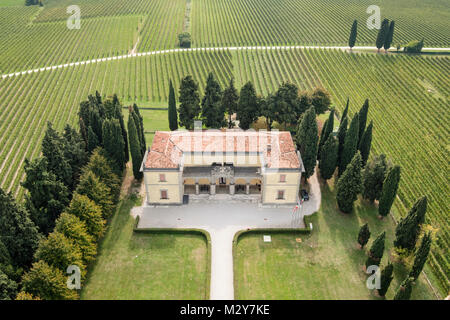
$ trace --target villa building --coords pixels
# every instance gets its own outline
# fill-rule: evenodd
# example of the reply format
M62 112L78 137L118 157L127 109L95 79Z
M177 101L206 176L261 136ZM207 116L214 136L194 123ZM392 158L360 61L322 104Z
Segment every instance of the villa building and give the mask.
M298 200L299 188L303 166L300 154L297 150L289 132L272 131L212 130L196 130L192 131L174 131L170 132L156 131L151 148L145 154L141 168L144 174L144 180L146 191L147 203L151 205L173 205L182 204L187 197L194 198L209 195L208 199L213 199L216 194L227 194L237 198L251 195L255 197L263 204L278 205L296 204Z

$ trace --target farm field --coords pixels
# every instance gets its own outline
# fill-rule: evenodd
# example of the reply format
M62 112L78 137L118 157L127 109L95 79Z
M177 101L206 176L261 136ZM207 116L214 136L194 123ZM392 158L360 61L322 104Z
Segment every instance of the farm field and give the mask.
M192 235L166 234L133 234L134 219L130 215L130 210L137 202L132 196L121 201L117 211L111 221L106 234L99 248L99 255L90 269L87 281L81 292L81 299L88 300L131 300L205 299L208 291L207 284L207 249L205 239L200 236Z
M367 277L362 268L368 255L357 247L356 239L361 225L368 223L372 234L366 250L379 233L386 230L385 252L382 261L382 266L387 263L394 236L394 224L391 218L381 221L376 218L377 209L360 201L355 202L355 213L351 215L340 214L336 207L333 180L327 185L322 185L322 201L321 208L311 219L314 230L311 235L286 233L271 234L272 242L264 243L261 234L243 234L236 245L234 266L235 299L277 299L290 300L294 299L307 300L347 300L378 299L366 286ZM392 299L399 285L407 275L407 271L402 265L394 263L394 277L385 299ZM422 275L414 287L411 299L435 299L433 293ZM299 237L302 242L296 242Z

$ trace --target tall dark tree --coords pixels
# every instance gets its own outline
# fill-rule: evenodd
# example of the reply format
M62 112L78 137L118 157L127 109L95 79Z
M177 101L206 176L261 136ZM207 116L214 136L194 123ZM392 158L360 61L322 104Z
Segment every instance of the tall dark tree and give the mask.
M169 88L168 109L168 113L169 127L171 131L174 131L178 129L178 117L176 105L176 101L174 88L172 82L172 80L170 80L169 84Z
M379 265L380 263L384 252L385 244L385 232L382 232L374 241L372 244L368 254L368 257L366 261L366 268L367 268L372 265L380 266Z
M67 160L71 168L72 174L72 185L70 186L70 190L74 190L75 186L78 182L81 173L81 169L86 163L88 158L87 156L85 142L80 134L73 128L69 125L65 125L63 136L64 141L63 146L63 151L65 159Z
M123 107L118 98L116 94L114 94L112 98L111 102L113 106L112 118L114 118L118 120L120 124L122 134L124 143L124 148L125 162L129 162L129 154L128 141L127 132L123 115L122 110Z
M142 157L143 157L146 151L146 143L145 132L142 115L140 113L138 106L135 104L133 104L132 108L134 112L132 114L134 118L140 144Z
M308 91L304 91L299 94L299 95L296 114L297 119L301 117L312 105L312 99L311 95Z
M353 22L349 38L349 46L351 50L354 46L356 41L357 35L357 20L353 20L355 21Z
M406 217L402 218L399 222L396 227L395 233L396 237L394 241L394 247L412 250L415 248L421 225L424 223L425 214L427 209L427 197L423 196L416 201Z
M325 180L330 179L333 175L335 171L337 165L338 151L338 147L339 147L337 139L333 135L329 135L328 140L323 144L322 150L321 157L319 161L319 166L321 177Z
M274 109L274 120L283 125L285 129L287 124L295 123L297 121L298 97L298 87L292 83L288 82L284 82L277 90L274 96L274 100L276 105Z
M363 182L362 193L363 198L368 200L373 203L375 200L379 200L382 192L383 183L386 177L387 172L391 166L387 160L385 155L383 154L374 157L371 161L369 161L366 165L363 171L362 178Z
M347 132L348 122L348 118L346 115L341 121L338 131L337 136L339 144L338 153L338 157L337 164L339 165L341 160L344 148L345 139Z
M221 103L222 109L225 110L228 116L228 128L232 128L233 124L231 118L233 114L237 112L238 103L239 97L238 93L234 85L234 78L231 78L228 87L226 87L223 93Z
M320 161L320 156L322 149L323 146L334 129L334 117L335 113L334 109L332 109L327 120L324 123L319 142L318 151L318 155L317 157Z
M241 89L239 98L238 102L237 113L237 120L239 120L239 127L244 130L248 130L253 122L257 119L259 113L256 93L253 85L251 82L247 82Z
M358 238L357 240L361 248L361 249L366 245L369 240L371 234L368 225L368 223L366 223L362 226L361 227L359 231Z
M26 206L30 213L33 221L39 228L40 231L47 235L53 229L55 220L68 204L70 195L69 191L66 185L57 179L54 173L47 171L47 161L45 157L40 157L31 161L25 160L25 171L26 175L25 180L20 184L29 192L25 195L26 199Z
M391 21L389 26L388 30L383 47L384 47L385 51L388 52L386 51L390 48L393 38L394 31L395 25L395 21Z
M357 196L361 189L361 156L359 152L357 152L349 164L344 172L339 179L337 185L337 202L340 210L345 213L350 213L353 209L354 202L357 198Z
M35 250L37 249L40 237L37 228L30 218L28 212L21 206L17 204L11 194L6 194L0 187L0 240L7 249L10 257L14 266L19 267L26 267L31 264Z
M428 257L430 250L432 241L431 232L426 232L423 237L421 244L416 253L413 265L409 275L411 277L415 280L417 280L419 276L422 271Z
M359 143L359 150L361 153L362 161L362 165L365 166L369 157L371 146L372 138L373 122L371 121L366 129L363 134L361 139Z
M259 105L260 113L261 116L265 117L266 124L267 130L271 131L275 115L277 111L276 109L277 107L276 98L273 94L269 94L266 98L261 98L260 101Z
M316 114L321 114L325 113L329 109L331 102L330 93L329 95L328 91L323 88L319 87L318 87L313 90L311 97L311 100L312 104L315 108L316 112Z
M202 117L206 127L219 129L225 125L224 115L225 109L223 109L221 104L222 92L220 85L216 79L211 71L208 75L206 83L205 92L201 103L202 109Z
M313 175L316 164L317 159L318 137L318 129L316 119L315 109L313 105L307 110L298 126L296 134L296 142L302 158L305 171L304 175L306 179Z
M384 19L381 24L377 37L376 42L376 46L379 52L380 50L383 46L385 42L387 34L388 34L389 30L389 21L388 19Z
M396 165L390 169L383 184L382 192L380 197L379 204L379 215L382 217L387 216L389 213L396 196L400 179L400 166Z
M344 110L341 118L341 122L347 117L349 108L349 98L347 98L346 106Z
M393 274L394 269L394 265L390 262L382 269L380 277L380 289L377 290L379 295L382 297L384 297L394 277Z
M359 124L359 115L355 114L350 124L348 131L346 132L342 152L340 155L340 161L338 169L338 175L341 176L349 163L354 156L357 151L358 142Z
M90 154L96 147L100 146L100 142L96 134L93 130L89 125L88 130L88 135L87 133L88 139L87 150Z
M367 119L369 106L369 101L370 100L366 99L358 114L359 116L359 126L358 141L358 145L362 138L363 133L365 132Z
M142 158L140 142L139 140L135 122L132 115L131 109L130 112L128 122L128 133L129 143L132 161L133 173L134 177L139 180L142 179L143 174L140 170L141 165L143 158Z
M18 287L16 282L12 280L0 269L0 300L14 300L17 294L17 287Z
M116 119L105 119L103 123L103 142L104 148L110 159L112 159L114 164L114 169L116 173L120 175L124 168L126 160L125 160L123 135L119 121Z
M198 90L198 83L192 79L192 76L188 75L181 80L179 92L179 99L180 103L179 108L179 122L180 126L184 126L186 129L191 130L194 128L194 120L198 118L201 110L200 105L200 98Z
M411 296L412 290L412 284L414 281L414 279L409 277L402 282L397 291L393 299L394 300L409 300Z

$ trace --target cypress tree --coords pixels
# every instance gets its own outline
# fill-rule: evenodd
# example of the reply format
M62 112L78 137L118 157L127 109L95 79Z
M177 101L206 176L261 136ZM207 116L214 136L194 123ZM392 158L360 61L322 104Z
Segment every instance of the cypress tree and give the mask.
M141 153L142 157L143 157L146 151L146 146L145 131L143 123L143 118L140 113L138 106L135 104L133 104L133 114L135 121L136 128L138 131L138 136L141 148Z
M128 141L127 132L122 111L122 106L116 94L114 94L113 97L112 101L115 107L114 118L115 118L119 121L123 139L124 143L124 148L125 162L126 164L129 160L129 154Z
M354 202L357 198L357 196L361 189L361 157L359 152L357 152L338 181L337 186L337 202L340 210L345 213L349 213L352 211Z
M107 153L109 157L114 163L114 167L115 171L119 174L123 171L125 163L124 144L122 132L119 121L116 119L106 119L103 123L103 132L104 148Z
M99 140L96 134L93 130L91 126L89 126L88 129L88 140L87 149L90 154L95 148L97 148L100 144Z
M205 122L206 127L211 128L221 128L224 124L224 109L222 109L221 101L222 95L221 89L220 85L215 78L211 71L208 75L205 89L205 93L201 103L202 109L202 117Z
M358 242L361 248L361 249L366 245L369 240L371 234L368 225L368 223L366 223L360 228L358 236Z
M388 30L384 44L384 48L386 52L390 48L393 38L394 29L395 25L395 21L391 21L389 26Z
M349 104L349 98L347 98L346 106L344 110L341 118L341 122L346 118L348 114Z
M194 125L194 121L199 115L201 110L200 107L200 97L198 91L198 83L193 80L192 76L188 75L181 80L179 92L179 99L180 103L179 108L179 122L180 126L184 126L188 130L193 129Z
M234 78L230 78L229 86L224 90L222 97L221 106L222 104L222 109L226 111L228 115L228 128L232 128L232 122L231 118L233 114L237 112L238 103L239 97L238 93L234 85Z
M318 137L318 130L317 126L315 110L314 105L307 110L298 126L296 136L296 142L302 158L305 171L305 178L307 179L313 175L316 164L317 159Z
M371 121L369 125L363 134L359 144L359 150L361 153L362 161L362 165L365 166L369 157L370 152L371 148L372 136L373 122Z
M338 151L338 147L339 147L337 139L333 135L329 135L328 139L324 144L322 148L322 152L321 157L319 161L319 167L322 179L326 180L330 179L333 175L335 171L337 165Z
M351 50L354 46L356 41L357 35L357 20L354 20L353 24L352 25L351 32L349 38L349 46Z
M383 183L386 177L386 174L390 166L386 159L386 155L382 154L378 156L375 156L372 160L367 163L363 171L362 178L363 182L362 193L363 198L368 200L373 203L375 200L379 200L382 191Z
M400 166L397 165L390 169L383 184L382 192L380 197L379 204L379 215L382 217L387 216L389 213L396 196L400 179Z
M420 225L424 223L424 218L427 208L427 197L425 196L417 200L411 209L406 217L402 218L396 227L395 233L396 237L394 241L394 246L400 248L411 250L415 248L418 235L420 231Z
M341 155L340 156L340 160L338 174L340 177L345 170L348 164L354 156L357 151L358 142L359 122L359 115L356 113L351 122L348 130L345 135L344 143Z
M393 276L394 265L390 262L382 269L380 279L380 289L378 289L378 294L382 297L384 297L394 277Z
M255 89L252 82L247 82L241 89L239 98L238 102L237 113L237 119L239 122L239 127L244 130L248 130L253 122L257 119L259 113L256 94Z
M431 246L432 241L431 232L428 232L423 236L421 244L416 253L412 269L411 270L409 276L413 278L415 280L417 280L419 276L422 271L428 257Z
M366 261L366 268L367 268L372 265L377 265L378 267L380 263L384 252L385 242L385 232L382 232L374 241L369 251L367 260Z
M334 116L335 112L334 109L332 109L327 120L325 121L321 134L319 142L317 159L320 160L320 156L322 148L325 143L330 135L333 131L334 127Z
M140 180L144 174L140 170L141 164L143 160L141 152L141 148L136 127L133 117L131 109L130 111L128 122L128 133L129 143L131 155L133 170L133 174L136 180Z
M176 102L174 88L172 82L172 80L170 80L169 84L169 88L168 109L168 113L169 127L171 131L174 131L178 129L178 118L176 106Z
M363 133L365 132L367 119L368 112L369 106L369 101L367 98L364 103L359 112L359 125L358 142L358 146L362 138Z
M414 280L414 279L409 277L405 279L399 287L393 299L394 300L409 300L411 296L412 290L412 284Z
M340 124L337 135L339 144L338 153L338 158L337 163L339 166L340 160L342 157L343 150L344 148L345 138L347 131L348 121L348 117L344 117Z
M113 195L111 191L111 188L104 183L91 171L88 171L83 173L81 177L80 182L77 187L76 192L81 195L85 195L94 202L101 207L103 216L105 219L111 215L113 211L114 205Z
M102 135L102 124L103 120L100 116L99 111L96 109L92 109L89 114L90 115L89 120L89 125L93 131L96 135L99 142L99 146L103 142Z
M70 190L74 190L75 187L78 182L81 172L81 168L86 164L88 158L87 156L85 143L81 135L73 128L69 125L66 125L64 129L63 140L63 153L71 168L72 174L72 185L70 186Z
M383 46L385 42L389 27L389 21L388 19L384 19L381 24L381 26L378 33L376 41L376 46L379 52L380 50Z

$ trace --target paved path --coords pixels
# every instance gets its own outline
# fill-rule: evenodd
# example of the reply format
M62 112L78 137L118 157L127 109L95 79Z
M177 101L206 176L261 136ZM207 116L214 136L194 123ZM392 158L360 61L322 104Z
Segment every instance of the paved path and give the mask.
M140 216L139 228L194 228L207 230L211 237L211 277L210 300L229 300L234 299L232 243L234 236L238 231L250 228L293 228L304 227L302 217L318 211L321 197L320 187L315 174L309 179L310 187L310 200L304 203L301 210L301 217L293 222L293 207L281 208L264 208L255 204L237 201L197 203L183 206L163 207L138 207L133 209L132 214Z
M44 67L15 72L1 75L2 79L28 74L70 67L73 66L83 65L108 61L125 59L135 57L163 54L175 52L207 51L221 50L229 50L233 51L238 50L270 50L283 49L287 50L298 49L329 49L348 50L349 46L305 46L298 45L294 46L249 46L227 47L188 48L182 48L143 52L135 53L135 47L130 54L100 58L82 61L74 62ZM422 51L446 52L450 52L450 48L423 48ZM367 46L355 46L352 50L377 50L377 47Z

